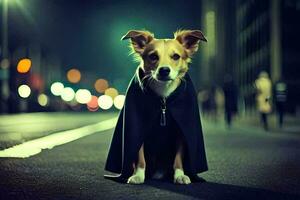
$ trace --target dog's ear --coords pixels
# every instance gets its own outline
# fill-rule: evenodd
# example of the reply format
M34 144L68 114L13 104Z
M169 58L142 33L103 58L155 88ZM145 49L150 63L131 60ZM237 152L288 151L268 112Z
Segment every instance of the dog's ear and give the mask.
M131 30L126 33L121 39L122 40L130 39L133 48L136 53L142 54L144 50L146 45L151 42L154 38L154 35L151 33L147 31Z
M187 52L189 56L190 56L195 53L198 49L199 43L200 41L204 41L207 42L207 40L204 35L200 30L180 30L174 33L174 37L177 41L183 45Z

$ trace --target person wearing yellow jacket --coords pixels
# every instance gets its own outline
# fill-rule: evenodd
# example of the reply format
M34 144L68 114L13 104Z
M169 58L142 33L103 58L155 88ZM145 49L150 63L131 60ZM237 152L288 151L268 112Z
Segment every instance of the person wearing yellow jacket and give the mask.
M258 77L255 81L256 92L256 96L257 108L261 116L261 121L265 130L267 131L268 129L268 121L267 117L269 113L270 114L272 110L271 100L272 94L272 83L267 72L263 71L258 75Z

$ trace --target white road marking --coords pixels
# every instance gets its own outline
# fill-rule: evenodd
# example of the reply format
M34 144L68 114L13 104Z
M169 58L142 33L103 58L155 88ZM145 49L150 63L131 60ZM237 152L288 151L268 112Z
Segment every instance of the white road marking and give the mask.
M110 119L94 124L75 129L60 132L56 133L40 138L29 141L0 151L0 157L27 158L31 156L35 155L39 153L44 149L51 149L57 146L65 144L81 138L90 135L94 133L111 129L115 127L117 121L117 117Z

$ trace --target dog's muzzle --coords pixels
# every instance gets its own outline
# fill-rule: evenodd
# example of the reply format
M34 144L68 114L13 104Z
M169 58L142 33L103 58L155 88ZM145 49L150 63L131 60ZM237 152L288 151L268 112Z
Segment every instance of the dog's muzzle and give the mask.
M171 71L169 67L160 67L158 73L157 77L159 81L160 80L162 81L166 81L173 80L169 77L170 71Z

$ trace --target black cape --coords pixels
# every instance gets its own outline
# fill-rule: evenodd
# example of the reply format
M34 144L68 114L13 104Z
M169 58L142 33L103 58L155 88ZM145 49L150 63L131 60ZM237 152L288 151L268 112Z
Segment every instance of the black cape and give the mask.
M146 162L146 175L149 168L149 164L147 160L147 154L156 153L159 155L175 147L167 143L174 143L174 132L180 130L181 134L186 146L185 155L183 162L184 172L190 177L193 182L203 180L196 175L208 169L206 157L201 124L197 99L194 87L189 75L187 73L180 85L166 100L166 126L161 126L162 114L162 98L158 96L152 91L146 87L141 87L136 73L130 82L127 91L124 106L120 112L116 127L113 135L105 167L105 170L119 174L118 176L105 175L106 178L121 182L126 182L133 172L133 167L132 163L136 161L139 149L144 142L144 147ZM173 154L165 154L164 160L170 160L172 165L175 157L174 149Z

